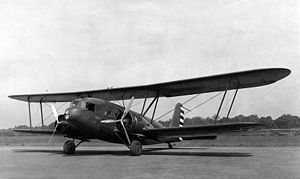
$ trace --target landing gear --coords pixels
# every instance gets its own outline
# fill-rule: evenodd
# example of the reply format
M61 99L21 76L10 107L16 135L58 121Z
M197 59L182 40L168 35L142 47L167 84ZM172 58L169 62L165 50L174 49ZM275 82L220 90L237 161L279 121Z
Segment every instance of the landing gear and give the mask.
M131 142L129 149L130 148L131 155L136 156L140 156L142 152L142 144L137 140L133 140L135 141Z
M170 149L174 148L172 147L174 146L170 143L168 143L169 150Z
M88 141L90 140L87 140L84 138L80 140L77 145L75 145L74 140L69 140L64 143L63 150L65 154L74 154L76 149L82 142Z
M76 147L74 142L75 141L69 140L65 142L63 148L63 150L65 154L74 154L75 152Z

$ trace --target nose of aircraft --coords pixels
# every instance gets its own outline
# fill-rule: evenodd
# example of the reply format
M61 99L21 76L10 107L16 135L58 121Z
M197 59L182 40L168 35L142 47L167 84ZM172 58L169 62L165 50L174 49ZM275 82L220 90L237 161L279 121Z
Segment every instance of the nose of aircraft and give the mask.
M82 110L74 108L70 108L66 110L64 115L64 119L67 121L72 121L78 119L80 116L80 111Z

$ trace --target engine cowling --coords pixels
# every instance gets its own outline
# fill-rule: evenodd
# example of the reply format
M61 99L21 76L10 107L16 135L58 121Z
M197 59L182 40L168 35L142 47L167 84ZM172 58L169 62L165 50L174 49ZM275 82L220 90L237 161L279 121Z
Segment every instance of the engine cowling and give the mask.
M58 122L61 122L66 121L65 115L61 114L63 115L59 115L58 118Z

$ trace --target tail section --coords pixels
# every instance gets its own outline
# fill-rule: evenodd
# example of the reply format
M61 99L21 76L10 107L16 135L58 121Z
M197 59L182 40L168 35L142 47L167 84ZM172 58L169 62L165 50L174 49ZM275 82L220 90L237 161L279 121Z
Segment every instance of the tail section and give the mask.
M184 124L184 116L183 105L181 103L177 103L179 104L176 104L172 119L171 120L170 127L182 127Z

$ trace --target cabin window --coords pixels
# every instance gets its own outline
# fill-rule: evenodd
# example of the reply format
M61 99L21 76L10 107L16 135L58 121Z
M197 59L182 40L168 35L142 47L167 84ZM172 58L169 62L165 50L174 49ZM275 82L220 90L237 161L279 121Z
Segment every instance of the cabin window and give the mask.
M106 116L110 116L111 115L111 111L110 110L106 110L104 114Z
M112 107L108 107L104 112L104 116L108 117L106 118L117 119L118 114L122 113L121 112L118 108Z
M87 110L94 111L95 111L95 104L87 102L86 101L86 106Z

